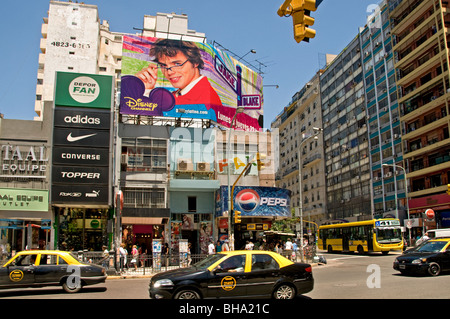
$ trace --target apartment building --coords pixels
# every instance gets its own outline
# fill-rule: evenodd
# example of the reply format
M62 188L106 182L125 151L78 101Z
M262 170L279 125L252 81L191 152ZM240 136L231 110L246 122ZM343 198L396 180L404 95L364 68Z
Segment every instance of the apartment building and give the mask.
M415 227L419 229L427 227L449 227L450 207L450 196L446 195L447 185L450 181L450 177L449 94L449 35L450 17L448 13L450 9L449 1L435 0L397 0L389 2L391 25L391 32L393 39L394 66L396 70L396 79L398 87L398 101L402 126L403 165L406 169L409 186L409 213ZM435 219L427 220L422 213L429 208L435 210Z
M276 186L290 190L292 207L302 207L302 213L305 219L319 224L326 219L326 202L323 136L318 129L322 129L322 117L319 82L320 71L305 86L293 96L291 102L271 124L273 129L278 129L280 138L279 159L280 164L276 176Z
M371 219L373 208L371 198L371 170L370 163L366 105L365 101L364 78L359 33L341 52L324 71L320 77L320 84L322 107L323 132L325 156L325 168L327 192L326 206L327 210L327 219L332 220L341 219L352 221Z
M400 117L399 113L396 82L391 37L391 28L387 1L383 1L373 15L368 18L368 23L360 30L365 88L365 96L367 107L368 129L372 179L374 218L393 217L403 219L407 218L405 179L402 160L401 133Z

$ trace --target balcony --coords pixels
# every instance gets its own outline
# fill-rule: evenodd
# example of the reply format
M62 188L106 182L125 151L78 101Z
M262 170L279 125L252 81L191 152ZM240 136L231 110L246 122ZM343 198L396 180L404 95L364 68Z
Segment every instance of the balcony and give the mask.
M436 154L426 156L427 161L425 161L425 155L421 158L416 159L411 162L409 169L408 178L413 178L439 172L439 173L444 172L450 169L450 150L445 150L447 151L442 151ZM450 144L450 140L446 139L448 140L441 142L441 143L445 142L446 144Z

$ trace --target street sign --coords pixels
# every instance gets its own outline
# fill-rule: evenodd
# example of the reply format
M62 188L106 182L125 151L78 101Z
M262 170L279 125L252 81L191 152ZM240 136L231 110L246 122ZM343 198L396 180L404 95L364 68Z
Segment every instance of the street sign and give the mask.
M435 214L434 210L430 209L427 209L425 212L426 215L428 219L433 219L435 215Z

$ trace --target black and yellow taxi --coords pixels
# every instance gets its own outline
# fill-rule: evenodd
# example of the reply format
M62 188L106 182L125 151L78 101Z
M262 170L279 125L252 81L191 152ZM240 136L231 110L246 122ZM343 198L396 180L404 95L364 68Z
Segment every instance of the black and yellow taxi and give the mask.
M65 291L70 293L77 292L84 286L96 284L105 282L107 276L104 268L97 265L83 263L68 252L64 251L46 250L29 250L19 252L2 266L0 268L0 289L11 288L44 287L42 286L62 286Z
M243 251L230 251L210 255L201 261L188 268L182 268L161 273L152 277L149 287L149 294L151 299L189 299L212 298L262 298L291 299L298 295L312 291L314 284L311 265L304 263L295 263L275 252L254 250L245 250Z
M396 258L393 264L393 268L399 271L403 274L417 273L420 274L428 274L434 276L438 276L441 272L450 270L450 238L439 238L430 240L409 251L407 251L400 256Z

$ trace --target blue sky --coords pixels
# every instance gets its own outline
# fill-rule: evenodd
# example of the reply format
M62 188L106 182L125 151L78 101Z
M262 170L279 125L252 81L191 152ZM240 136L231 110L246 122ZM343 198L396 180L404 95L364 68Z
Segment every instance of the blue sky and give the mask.
M100 20L108 20L111 32L137 33L133 28L142 28L143 15L154 15L158 12L167 13L187 14L189 19L188 28L205 34L209 42L216 42L238 55L242 56L252 49L256 50L256 54L249 54L244 58L253 65L260 66L263 73L264 85L270 85L264 88L264 128L270 128L270 124L291 100L292 96L308 82L324 63L325 54L339 54L358 33L358 28L365 25L370 5L377 4L380 0L324 0L312 15L315 19L316 37L308 42L296 43L293 37L292 18L277 16L277 10L284 0L175 0L165 1L143 0L84 0L85 3L98 6ZM2 64L0 80L0 112L8 119L31 119L35 116L34 105L41 26L49 8L49 0L3 1L2 8L4 13L0 22L0 27L4 32L3 44L0 52ZM278 90L271 85L279 85Z

